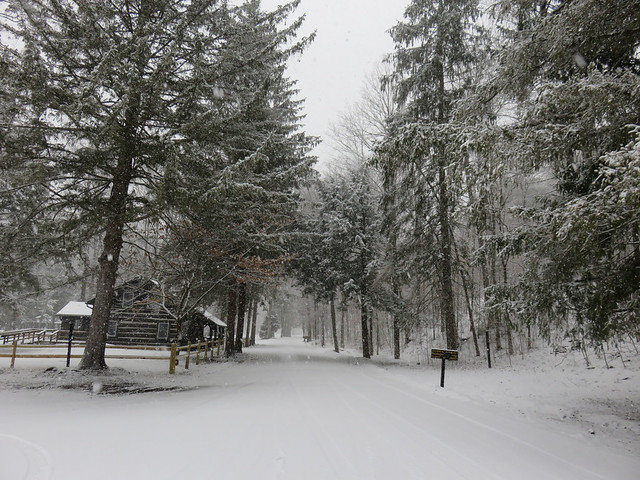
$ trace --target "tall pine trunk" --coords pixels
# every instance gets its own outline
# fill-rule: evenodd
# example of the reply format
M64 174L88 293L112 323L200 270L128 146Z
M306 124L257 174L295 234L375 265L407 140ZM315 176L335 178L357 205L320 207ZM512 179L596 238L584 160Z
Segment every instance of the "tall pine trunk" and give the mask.
M361 326L362 340L363 358L371 358L371 355L369 339L369 333L368 310L367 299L365 295L362 295L361 304Z
M393 314L393 341L394 359L400 359L400 315L397 308L395 308ZM400 300L400 289L396 281L394 280L393 289L395 298Z
M336 314L335 307L335 297L336 296L332 295L330 300L331 316L332 333L333 339L334 350L337 354L340 352L339 348L337 330Z
M324 305L321 312L321 347L323 347L324 349L325 343L325 333L326 331L325 320Z
M341 302L341 311L340 334L340 346L344 351L345 345L345 332L346 310L346 306L343 298Z
M113 175L107 215L105 222L105 235L103 243L103 250L98 260L99 268L96 289L96 295L84 352L80 365L81 369L106 369L105 355L106 341L119 261L123 243L124 228L127 222L128 191L134 174L134 161L137 157L139 140L137 131L140 124L140 106L142 97L137 81L145 77L146 56L138 50L132 60L135 62L134 84L128 92L121 133L117 150L118 157ZM150 6L142 3L140 10L136 34L140 35L151 13Z
M244 345L246 346L250 346L250 335L253 309L254 299L250 297L247 309L247 320L245 336L244 341Z
M439 197L438 213L440 226L441 284L441 298L440 307L446 335L447 349L457 349L459 343L455 312L455 300L453 288L452 269L452 242L450 225L448 192L445 166L441 165L439 169ZM444 157L440 160L444 164Z
M242 353L243 345L243 339L245 319L246 301L246 283L243 281L239 281L237 288L238 293L237 310L236 341L235 339L235 352Z
M227 324L225 340L225 355L228 357L235 353L235 328L237 309L237 285L235 279L231 279L228 286L227 313Z
M510 316L506 306L504 315L505 321L505 325L507 337L507 346L509 355L514 355L514 349L512 331ZM503 275L504 285L506 290L508 284L508 273L507 269L508 259L505 257L502 258Z
M459 271L467 310L469 318L470 328L476 356L480 356L481 355L479 347L477 331L475 324L473 304L473 284L472 279L462 265L459 257L458 250L455 243L454 244L456 256L456 260L459 265Z
M249 344L251 346L255 345L256 341L256 330L257 318L258 302L258 298L256 298L253 305L251 325L251 331L250 335Z
M116 173L114 177L109 202L109 215L106 221L106 229L103 245L103 250L98 260L99 268L96 289L96 296L91 317L85 348L80 364L81 369L101 370L107 368L105 360L105 352L107 335L120 255L123 243L123 234L126 221L126 211L128 190L132 175L132 155L128 155L118 161Z

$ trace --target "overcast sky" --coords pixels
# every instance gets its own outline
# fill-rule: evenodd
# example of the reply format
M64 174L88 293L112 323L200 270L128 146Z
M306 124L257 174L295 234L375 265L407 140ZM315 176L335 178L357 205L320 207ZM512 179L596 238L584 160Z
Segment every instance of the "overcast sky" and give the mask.
M328 136L331 124L337 122L337 117L359 98L365 77L371 73L384 55L393 51L393 43L387 32L401 17L409 0L302 0L298 13L307 15L300 34L306 35L316 30L317 38L302 57L291 62L290 77L298 80L301 96L306 98L305 109L307 116L305 123L307 133L323 137L324 143L313 152L319 157L320 168L330 160L331 152ZM280 4L286 3L285 0L262 0L263 9L270 10Z

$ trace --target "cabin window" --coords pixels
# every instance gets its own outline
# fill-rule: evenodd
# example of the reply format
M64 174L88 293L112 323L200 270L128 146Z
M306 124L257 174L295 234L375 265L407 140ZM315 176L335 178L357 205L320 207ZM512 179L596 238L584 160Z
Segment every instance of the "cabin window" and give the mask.
M169 322L159 322L158 324L157 339L160 340L168 340L169 334Z
M132 291L125 291L123 292L122 301L122 306L125 307L131 306L133 302L134 298L134 292Z
M161 304L156 300L158 299L153 299L150 304L150 307L152 312L157 313L160 311Z
M117 335L117 331L118 321L116 320L110 320L109 323L107 335L110 337L114 337Z

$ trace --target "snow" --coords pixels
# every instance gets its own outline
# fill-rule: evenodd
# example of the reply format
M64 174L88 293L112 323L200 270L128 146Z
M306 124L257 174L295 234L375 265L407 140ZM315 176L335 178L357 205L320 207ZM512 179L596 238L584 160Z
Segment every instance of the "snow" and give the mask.
M225 322L220 319L213 314L208 311L204 311L204 316L215 323L215 324L220 326L225 327L227 326Z
M492 370L472 361L447 362L446 389L439 388L439 362L395 361L382 355L371 361L357 357L357 352L335 353L295 338L267 340L245 351L238 361L192 362L189 371L179 364L176 375L168 375L166 361L111 360L108 373L97 375L64 368L64 359L18 359L14 371L0 363L0 479L148 479L203 478L255 479L429 479L452 477L463 479L639 479L640 430L637 405L640 400L640 359L634 355L625 366L586 368L572 352L562 357L543 351L510 359L498 357ZM631 418L617 417L596 407L603 402L627 406Z
M85 302L77 301L70 301L59 311L55 314L61 316L79 316L79 317L92 315L92 309Z

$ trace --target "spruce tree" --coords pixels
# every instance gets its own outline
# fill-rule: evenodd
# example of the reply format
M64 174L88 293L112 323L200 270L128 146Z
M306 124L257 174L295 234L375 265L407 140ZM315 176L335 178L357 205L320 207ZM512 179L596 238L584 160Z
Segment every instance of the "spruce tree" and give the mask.
M638 267L637 223L627 215L637 215L630 170L635 161L640 110L637 93L640 86L640 72L637 46L640 39L640 4L636 1L618 0L606 3L590 0L571 2L500 2L496 10L497 18L510 26L495 74L478 92L481 102L500 95L518 102L518 117L505 127L500 143L522 170L545 169L551 173L556 190L542 204L520 211L524 224L511 235L511 248L526 255L528 267L506 302L516 302L523 317L538 319L544 333L556 325L558 317L571 318L578 331L597 343L628 331L637 317ZM617 196L617 208L603 199Z
M258 1L252 1L238 8L237 13L241 21L230 48L251 67L231 88L244 93L245 103L236 106L233 117L226 118L218 139L216 155L210 161L202 162L197 158L174 167L165 182L165 196L172 212L179 218L180 228L172 229L172 237L177 244L187 243L197 248L180 248L182 257L193 266L192 272L203 280L201 289L220 282L230 290L242 292L247 283L270 285L288 259L289 238L294 235L299 188L310 174L314 158L308 155L316 140L299 130L301 101L296 99L295 83L286 76L286 63L291 55L302 52L312 37L294 41L302 19L296 20L286 27L280 28L298 3L287 4L272 12L261 12ZM238 302L237 316L228 317L228 335L233 329L236 339L227 338L226 353L230 355L243 349L240 337L244 331L238 319L244 318L243 302ZM228 302L235 298L230 292Z
M253 81L263 70L253 62L275 51L286 52L284 45L293 37L299 21L289 27L273 31L274 45L252 44L246 34L255 26L248 12L258 4L232 8L227 2L215 0L170 1L149 0L102 2L75 2L68 0L21 1L11 0L2 23L2 33L16 39L15 48L4 47L3 58L17 78L14 103L19 111L3 128L11 131L23 129L34 132L32 141L13 144L16 149L2 149L3 155L10 155L19 166L35 165L47 190L46 202L39 205L39 211L47 212L63 232L102 232L103 242L91 325L81 367L93 369L105 368L104 351L108 321L125 231L142 218L154 216L167 208L167 180L193 166L223 167L230 157L224 146L228 133L238 122L239 113L256 100L263 88ZM281 21L295 8L296 2L280 7L273 15ZM294 162L289 155L288 173Z
M447 125L452 119L453 103L465 92L468 71L474 60L471 24L477 14L477 0L442 1L414 0L407 7L404 20L390 30L396 46L392 59L396 71L385 80L395 86L399 103L405 112L396 119L399 126L385 141L379 149L378 163L393 181L402 183L408 203L405 209L412 219L405 217L405 221L412 221L414 249L429 257L428 263L436 265L436 269L429 269L437 275L441 317L446 334L447 348L458 348L458 333L455 313L453 239L452 216L456 197L451 190L457 180L454 176L457 159L453 150L447 148L448 134ZM430 247L434 241L437 248Z

